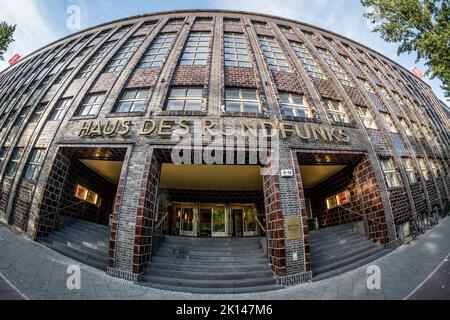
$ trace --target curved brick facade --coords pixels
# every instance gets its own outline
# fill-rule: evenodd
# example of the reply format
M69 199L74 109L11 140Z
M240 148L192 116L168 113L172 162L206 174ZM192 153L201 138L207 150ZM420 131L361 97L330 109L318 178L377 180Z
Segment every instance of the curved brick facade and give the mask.
M164 125L176 121L248 121L267 121L280 125L284 136L279 143L281 169L293 169L295 179L284 179L275 174L264 177L264 195L269 259L275 273L284 283L302 282L310 277L309 241L305 199L309 193L328 195L325 189L304 190L299 167L303 164L320 163L317 156L321 155L340 163L356 163L351 177L331 181L327 185L336 189L349 188L355 200L351 208L382 224L371 225L370 235L377 243L390 245L397 240L396 226L412 220L413 213L431 209L449 198L450 121L441 103L428 86L400 66L374 51L343 37L299 22L276 17L229 11L181 11L151 14L108 23L69 36L35 52L0 74L0 219L35 237L42 237L54 231L56 216L66 204L62 187L76 170L70 158L118 159L124 162L116 196L105 210L113 212L109 256L109 274L135 280L150 260L161 163L169 162L167 152L173 142L164 135ZM300 216L301 239L290 240L285 237L284 217ZM386 160L390 161L396 181L387 184L386 177ZM332 215L321 217L320 222L325 227L337 223ZM107 199L112 185L104 180L101 187ZM85 175L83 184L87 185L100 178ZM154 123L156 129L147 135L142 132ZM185 93L192 98L181 99L182 89ZM292 260L292 252L298 253L298 259ZM344 217L350 222L356 217Z

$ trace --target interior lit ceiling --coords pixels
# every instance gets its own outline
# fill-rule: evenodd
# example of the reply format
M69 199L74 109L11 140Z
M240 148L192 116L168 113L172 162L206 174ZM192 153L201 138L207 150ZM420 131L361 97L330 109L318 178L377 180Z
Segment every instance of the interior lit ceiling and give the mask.
M80 159L80 163L81 162L89 168L103 177L111 183L118 184L120 177L122 167L123 163L122 161L117 161L95 160L88 160Z
M300 166L300 170L303 186L305 189L312 188L324 181L331 176L335 174L340 171L346 167L346 165L303 165L305 166Z
M185 165L163 164L161 174L160 187L165 188L182 189L211 190L262 190L262 177L260 173L260 166L221 165Z

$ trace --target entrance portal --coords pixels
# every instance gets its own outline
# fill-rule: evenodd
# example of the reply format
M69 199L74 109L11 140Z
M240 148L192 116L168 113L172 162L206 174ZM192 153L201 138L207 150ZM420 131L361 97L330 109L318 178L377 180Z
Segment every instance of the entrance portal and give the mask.
M258 166L228 166L188 165L176 166L165 163L162 167L159 197L159 219L165 219L162 226L164 235L172 235L194 237L248 237L259 236L261 229L259 223L264 223L265 215L261 176Z

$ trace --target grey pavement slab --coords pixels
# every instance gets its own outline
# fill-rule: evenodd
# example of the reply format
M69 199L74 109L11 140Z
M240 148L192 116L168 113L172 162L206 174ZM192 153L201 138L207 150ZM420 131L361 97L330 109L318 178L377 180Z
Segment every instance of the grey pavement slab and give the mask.
M260 299L264 300L279 299L304 299L308 300L327 299L374 299L403 299L416 289L441 263L450 254L450 218L446 218L436 227L409 244L404 245L370 264L380 267L381 274L381 289L368 290L367 285L367 265L335 277L317 282L312 282L290 287L277 291L247 294L225 295L195 294L167 291L149 288L108 276L103 272L77 262L23 236L15 234L6 226L0 224L0 273L25 296L31 299L148 299L194 299L198 300L213 299ZM450 289L450 283L445 282L450 271L447 262L439 274L440 278L433 279L429 287L423 287L417 294L416 298L428 298L425 292L434 290L433 297L440 296L448 299L448 291L442 290L442 286ZM66 285L67 277L66 271L69 265L79 265L81 272L81 290L69 290ZM10 287L0 281L0 300L15 296Z

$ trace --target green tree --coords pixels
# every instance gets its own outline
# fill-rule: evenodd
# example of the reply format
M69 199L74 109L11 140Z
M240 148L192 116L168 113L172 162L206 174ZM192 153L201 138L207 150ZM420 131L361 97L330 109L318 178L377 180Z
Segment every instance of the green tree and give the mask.
M397 54L417 52L417 61L424 59L427 67L426 74L432 78L437 77L442 81L446 97L450 95L449 89L450 83L450 5L448 0L360 0L365 7L373 9L364 14L374 26L374 32L378 32L385 41L393 43L400 43Z
M15 33L16 26L9 25L5 22L0 22L0 60L4 61L4 57L3 56L7 49L10 44L14 41L13 37L14 31Z

